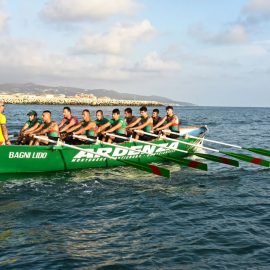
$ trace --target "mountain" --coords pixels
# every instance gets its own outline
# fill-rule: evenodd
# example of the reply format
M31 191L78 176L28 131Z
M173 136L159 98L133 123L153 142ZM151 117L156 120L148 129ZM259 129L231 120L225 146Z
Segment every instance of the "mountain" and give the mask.
M3 92L11 94L16 93L24 93L40 95L41 94L63 94L67 96L73 96L77 94L92 94L97 97L102 97L106 96L112 99L136 100L155 101L161 102L165 104L171 104L183 106L193 106L194 104L186 102L178 101L159 96L151 95L153 96L147 96L125 93L121 93L114 90L98 89L85 89L73 87L69 87L59 86L55 87L49 86L39 85L31 83L19 84L14 84L9 83L5 84L0 84L0 93Z

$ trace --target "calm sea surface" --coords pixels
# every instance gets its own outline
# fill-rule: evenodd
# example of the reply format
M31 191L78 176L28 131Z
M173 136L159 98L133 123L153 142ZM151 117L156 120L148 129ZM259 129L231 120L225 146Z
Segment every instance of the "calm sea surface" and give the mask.
M209 172L201 172L171 164L172 178L169 180L143 173L132 168L99 169L35 175L0 176L0 212L0 269L163 269L270 269L270 169L241 162L240 169L209 162ZM270 149L270 108L226 108L204 107L179 107L175 110L181 117L183 125L194 125L207 124L209 128L208 138L215 139L244 146L264 147ZM10 133L17 131L27 118L26 113L33 108L41 115L42 110L48 109L52 111L54 119L60 120L62 110L62 106L21 106L7 105L6 112ZM83 107L72 107L74 114L79 116ZM108 117L112 108L105 107L104 112ZM90 108L93 113L98 108Z

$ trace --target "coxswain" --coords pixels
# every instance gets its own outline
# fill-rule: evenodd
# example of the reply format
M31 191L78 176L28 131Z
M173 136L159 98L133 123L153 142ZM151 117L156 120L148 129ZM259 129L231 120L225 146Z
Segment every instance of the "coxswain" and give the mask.
M82 137L93 139L93 141L85 141L84 139L83 142L92 143L97 139L97 130L98 128L95 121L91 121L90 112L88 109L84 109L82 113L82 118L83 120L76 125L67 130L68 135L69 134L73 132L74 135L79 135ZM73 141L82 141L82 140L73 139L75 140Z
M63 117L59 125L60 134L65 132L70 128L73 126L78 124L78 120L77 117L72 116L71 110L70 107L64 107L63 110Z
M180 129L180 122L178 117L173 111L173 107L171 106L167 106L166 109L167 115L158 123L153 127L153 130L156 132L168 129L173 132L178 133L179 133ZM169 132L163 132L164 134L165 135L170 138L178 138L179 136L180 135L172 134Z
M117 135L124 136L126 135L125 129L126 127L126 123L124 119L120 117L120 113L119 109L114 109L112 112L112 119L107 123L98 128L98 132L100 132L104 135L107 133L112 133ZM112 143L110 142L121 143L125 141L124 139L108 135L105 135L102 140L105 141L107 137L107 142Z
M6 117L3 113L5 108L5 106L4 102L0 101L0 145L9 145L12 143L9 140L8 131L6 125Z
M148 109L144 106L140 108L140 117L139 117L132 123L126 127L130 132L134 132L134 130L141 130L150 133L153 127L153 121L152 117L148 116L147 110ZM137 132L135 136L136 141L137 140L140 139L144 141L149 141L153 139L153 137L142 132ZM135 125L140 124L137 126Z
M35 130L35 132L30 134L31 137L38 136L44 138L45 140L33 139L35 140L30 144L39 145L40 143L44 144L48 144L48 142L46 140L47 139L58 141L60 133L59 132L59 128L56 122L51 119L51 112L47 110L44 110L42 114L43 124L40 125L38 129Z
M28 112L27 115L29 118L28 122L27 120L26 122L20 131L16 144L27 144L29 143L31 139L28 135L31 133L34 133L37 128L43 123L42 119L37 117L37 112L33 110L32 110Z

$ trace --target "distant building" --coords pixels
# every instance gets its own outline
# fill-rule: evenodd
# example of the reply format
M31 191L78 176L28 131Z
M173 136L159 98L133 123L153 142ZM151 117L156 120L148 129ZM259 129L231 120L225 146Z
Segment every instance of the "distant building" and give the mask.
M54 98L54 95L50 94L46 94L45 97L46 98L51 99L49 98Z

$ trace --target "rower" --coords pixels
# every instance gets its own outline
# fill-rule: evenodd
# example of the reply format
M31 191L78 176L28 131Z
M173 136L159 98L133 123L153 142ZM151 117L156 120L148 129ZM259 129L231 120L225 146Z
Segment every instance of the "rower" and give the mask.
M105 118L104 117L103 111L101 110L97 110L96 113L96 119L95 121L98 127L99 127L109 122L109 119Z
M93 121L91 121L90 115L90 111L86 109L84 111L83 109L82 116L83 120L73 127L66 131L69 133L73 132L74 135L81 135L81 137L89 138L95 140L97 139L96 133L98 128L95 122ZM95 141L91 142L92 141L86 141L92 143ZM81 141L83 140L78 140ZM84 140L83 142L85 142Z
M111 133L113 133L117 135L125 136L126 132L125 133L126 123L123 118L120 117L120 113L119 109L114 109L112 112L112 119L107 123L98 128L98 132L102 132L102 134ZM102 140L105 141L107 137L107 142L111 143L112 141L116 143L121 143L127 140L119 138L113 136L104 136ZM111 127L107 130L105 130L109 127Z
M29 111L27 115L28 115L29 119L24 125L20 131L16 144L28 144L30 141L30 137L28 136L30 133L34 133L37 128L43 123L41 118L37 118L37 114L36 111L32 110L30 111Z
M47 139L58 141L60 133L59 132L59 128L56 122L51 119L51 112L47 110L44 110L42 114L42 118L44 123L39 126L40 127L36 129L35 132L30 134L30 136L34 137L35 135L39 136L45 140L39 139L34 139L34 141L30 142L30 144L39 145L41 140L43 144L48 144L48 142L46 140Z
M0 101L0 145L9 145L12 143L9 140L8 131L6 125L6 117L3 113L5 108L5 106L4 102Z
M79 123L77 117L72 116L71 110L70 107L64 107L63 110L63 117L59 125L59 126L60 133L66 132L69 128Z
M156 126L162 119L163 118L159 116L159 109L153 109L152 116L153 122L153 126Z
M173 107L171 106L167 106L166 108L167 114L162 120L153 127L153 130L156 132L169 128L170 131L177 133L179 133L180 129L180 122L178 117L173 111ZM173 138L177 138L180 136L178 135L169 133L164 135L168 136L166 137Z
M152 129L153 125L153 121L152 117L149 117L147 112L147 108L144 106L140 108L140 114L141 116L137 118L134 122L127 126L127 130L128 128L130 132L133 132L135 130L141 130L150 133ZM153 137L145 134L143 133L139 133L139 132L135 135L135 139L137 140L139 139L145 141L149 141L153 139ZM138 124L139 124L139 126L135 126Z
M137 117L133 116L132 111L132 109L131 108L127 108L124 110L125 120L126 124L128 125L132 123L137 120ZM128 137L132 135L132 133L131 132L127 130L127 135Z
M105 124L109 122L109 119L105 118L102 110L97 110L96 113L96 119L95 121L98 128ZM104 135L100 133L99 135L98 133L99 140L102 140L104 136L102 136Z
M125 120L126 124L128 125L135 121L137 118L138 117L133 116L132 110L131 108L127 108L124 110Z

